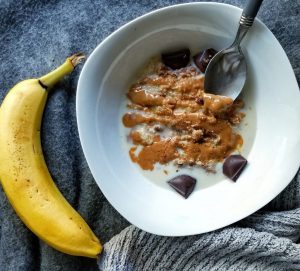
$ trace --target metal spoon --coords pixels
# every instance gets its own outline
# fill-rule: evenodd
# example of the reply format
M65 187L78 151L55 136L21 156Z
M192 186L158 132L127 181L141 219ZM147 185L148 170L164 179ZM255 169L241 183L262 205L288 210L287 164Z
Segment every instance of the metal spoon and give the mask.
M234 42L230 47L219 52L214 56L208 65L205 74L204 88L206 92L231 97L234 101L242 90L246 80L247 70L247 66L240 44L249 29L252 25L263 0L248 0L246 6L243 10L243 12L239 22L239 27Z

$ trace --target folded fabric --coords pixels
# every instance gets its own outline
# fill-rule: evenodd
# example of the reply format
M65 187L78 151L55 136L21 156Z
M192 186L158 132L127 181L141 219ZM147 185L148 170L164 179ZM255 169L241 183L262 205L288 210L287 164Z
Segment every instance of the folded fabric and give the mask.
M265 232L259 232L251 228L230 227L206 234L195 236L172 238L156 236L140 230L132 225L124 230L105 245L105 251L99 263L100 270L109 271L151 270L151 271L174 270L186 271L195 270L239 270L243 271L247 270L251 271L270 270L300 270L300 245L294 243L289 239L277 237L272 234ZM274 223L276 223L276 217L274 216Z

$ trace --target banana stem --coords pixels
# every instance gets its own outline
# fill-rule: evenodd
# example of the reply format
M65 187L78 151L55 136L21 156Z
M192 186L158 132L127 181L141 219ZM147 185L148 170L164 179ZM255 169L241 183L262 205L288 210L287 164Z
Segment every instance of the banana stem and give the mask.
M72 55L71 57L67 58L65 62L57 68L49 73L39 78L39 81L41 85L47 89L50 88L63 78L66 75L70 74L78 64L82 62L85 58L85 56L81 53L77 53L79 54Z

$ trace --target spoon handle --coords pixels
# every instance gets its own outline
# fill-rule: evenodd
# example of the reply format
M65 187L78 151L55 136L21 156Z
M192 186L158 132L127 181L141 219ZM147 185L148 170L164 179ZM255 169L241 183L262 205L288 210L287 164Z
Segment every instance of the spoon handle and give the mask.
M252 25L256 16L261 5L263 0L248 0L248 1L243 11L240 19L238 31L236 35L235 39L231 47L238 47L245 36L249 29Z
M254 20L262 3L263 0L248 0L246 5L243 11L241 19L240 24L242 24L249 27L252 26Z

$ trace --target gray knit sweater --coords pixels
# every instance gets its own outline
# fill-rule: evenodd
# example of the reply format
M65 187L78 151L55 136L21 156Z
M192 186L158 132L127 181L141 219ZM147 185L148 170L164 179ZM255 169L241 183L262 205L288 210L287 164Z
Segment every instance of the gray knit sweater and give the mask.
M104 252L98 261L79 257L68 256L53 249L41 241L27 229L13 211L2 189L0 187L0 271L25 271L36 270L49 271L64 270L69 271L110 270L127 271L144 270L255 270L300 270L300 246L298 242L300 235L300 173L296 176L290 185L274 200L258 212L245 219L228 227L210 233L188 237L170 238L157 236L146 233L132 226L111 207L95 183L89 170L81 149L77 131L75 109L76 86L80 69L57 86L50 94L43 121L42 140L46 161L53 177L59 188L67 199L80 213L105 244ZM123 24L151 10L173 4L185 2L184 0L105 0L0 0L0 103L6 93L15 83L26 78L42 75L62 62L66 56L78 51L82 51L88 54L107 36ZM300 0L265 0L258 15L275 35L287 53L299 83L300 79ZM225 0L219 1L243 7L245 0Z

